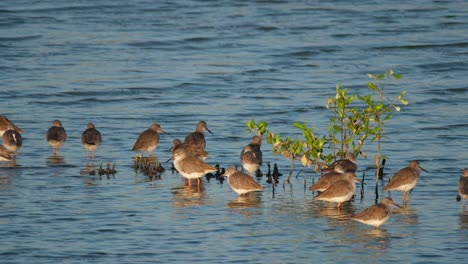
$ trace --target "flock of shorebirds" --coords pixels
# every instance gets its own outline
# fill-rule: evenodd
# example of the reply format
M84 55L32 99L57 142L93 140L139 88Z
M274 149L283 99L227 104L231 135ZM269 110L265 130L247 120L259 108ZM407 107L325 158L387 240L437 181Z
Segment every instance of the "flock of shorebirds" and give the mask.
M199 121L194 132L188 133L183 142L177 139L173 140L172 149L172 157L174 166L180 175L187 179L190 187L192 179L196 179L199 187L202 177L209 173L217 172L218 168L204 162L208 157L204 132L213 133L209 130L205 121ZM346 158L336 161L326 168L322 168L322 174L318 181L308 188L319 193L314 199L318 200L337 203L337 208L339 213L342 203L350 200L354 194L358 180L355 174L357 170L356 157L351 153L347 153ZM226 177L231 188L240 195L263 190L263 186L256 181L253 176L262 164L261 136L255 134L249 144L245 145L240 154L240 159L242 166L242 172L235 168L227 168L221 176ZM398 171L384 187L384 191L398 190L403 192L402 198L403 208L409 203L408 192L414 188L420 177L420 170L424 170L417 161L412 160L408 166ZM0 134L4 143L0 147L0 161L15 161L16 153L22 144L22 130L16 126L5 116L0 116ZM350 218L352 219L378 228L387 221L391 214L391 206L397 206L390 197L384 197L380 203L373 205ZM159 144L159 133L168 133L155 123L146 130L140 133L132 149L139 152L142 158L146 151L150 157ZM89 123L82 133L81 142L86 151L86 160L94 159L97 150L102 141L101 133L97 129L93 123ZM53 150L54 155L58 155L59 148L63 146L68 135L59 120L54 120L46 135L46 140ZM458 191L465 208L468 197L468 167L460 178ZM244 169L251 174L244 173Z

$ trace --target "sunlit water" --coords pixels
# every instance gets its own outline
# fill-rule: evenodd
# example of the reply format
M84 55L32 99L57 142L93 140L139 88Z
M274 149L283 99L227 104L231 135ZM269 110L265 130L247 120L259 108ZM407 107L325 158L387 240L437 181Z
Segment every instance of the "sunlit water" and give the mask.
M15 167L0 167L0 258L2 263L83 263L198 262L202 263L245 262L258 263L339 262L379 263L383 262L424 263L437 262L452 263L465 261L467 256L468 214L456 200L457 181L467 163L468 63L468 4L463 1L407 1L403 3L388 1L172 1L168 3L139 1L1 1L0 6L0 111L24 130L24 141ZM359 185L354 201L345 205L340 214L334 208L313 199L314 194L306 188L319 175L306 168L291 183L283 186L284 175L274 189L264 177L259 179L266 191L241 199L224 182L204 180L200 190L185 187L181 176L169 170L170 162L162 165L167 169L160 179L151 179L133 170L131 148L138 134L155 121L170 134L161 136L161 143L155 153L163 162L169 158L172 139L185 137L199 120L206 120L213 135L207 134L208 163L227 167L239 162L240 149L252 138L243 124L247 119L266 120L271 130L294 137L298 132L291 123L306 121L319 134L326 134L330 112L324 108L327 97L333 95L338 81L352 93L366 93L367 73L380 73L391 68L405 76L402 80L385 84L387 94L394 96L406 89L409 103L386 124L387 136L384 141L384 152L389 158L384 181L411 159L418 159L429 173L423 173L406 210L397 209L391 219L378 231L348 219L374 202L372 172L367 172L363 198ZM117 175L108 177L90 176L79 137L88 122L94 122L103 135L103 143L97 154L96 166L116 163ZM60 153L63 160L50 159L52 151L45 141L45 133L53 119L60 119L68 132L68 140ZM287 174L288 160L272 155L269 144L263 147L264 160L277 163L282 173ZM361 170L371 165L374 148L366 148L370 160L358 159ZM394 201L400 201L401 193L393 192Z

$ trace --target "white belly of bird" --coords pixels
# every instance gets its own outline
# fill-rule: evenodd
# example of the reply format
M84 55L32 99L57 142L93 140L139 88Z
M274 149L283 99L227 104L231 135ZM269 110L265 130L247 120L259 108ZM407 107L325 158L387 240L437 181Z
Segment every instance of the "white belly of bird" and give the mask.
M57 148L61 147L64 143L64 142L53 140L49 141L48 140L48 144L53 148Z
M194 179L199 178L205 175L207 173L203 172L194 172L190 173L184 172L181 168L179 159L174 161L174 166L179 173L180 174L185 178L190 179Z
M395 189L402 191L408 191L414 188L417 182L416 181L413 183L401 185L397 188Z
M324 201L340 203L343 202L350 200L354 192L351 193L346 195L333 197L327 198L319 198L319 200L323 200Z
M235 189L233 188L234 191L240 195L246 194L247 193L252 192L252 190L244 189Z
M259 166L258 164L243 164L244 169L245 169L251 173L252 173L258 170Z
M356 220L364 224L370 225L376 227L378 227L385 223L388 220L389 216L386 217L382 219L363 220L357 219Z

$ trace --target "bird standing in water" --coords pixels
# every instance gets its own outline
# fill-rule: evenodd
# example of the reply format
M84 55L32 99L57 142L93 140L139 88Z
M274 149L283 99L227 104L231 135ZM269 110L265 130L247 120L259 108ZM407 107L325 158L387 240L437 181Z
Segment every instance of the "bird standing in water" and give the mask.
M206 146L206 142L204 134L205 131L207 131L212 134L213 134L208 128L206 122L204 121L199 121L196 127L195 131L187 135L184 141L184 143L195 146L201 150L205 150Z
M264 187L259 184L250 176L240 171L238 171L234 168L228 168L225 172L221 177L227 177L227 180L229 184L234 191L240 195L243 195L247 193L256 191L260 191L264 190Z
M409 201L408 192L415 187L420 177L420 170L427 171L423 169L418 161L414 160L409 163L409 166L402 169L397 172L383 189L385 191L398 190L403 192L402 199L403 206L406 206Z
M67 133L62 125L61 121L57 120L52 121L52 125L48 130L46 134L46 138L47 142L53 149L53 154L54 156L58 156L59 148L63 146L65 142L67 137Z
M351 218L353 220L369 225L374 226L376 230L387 221L391 215L391 206L396 206L402 208L398 205L393 202L393 200L389 197L384 197L381 203L373 205L361 212Z
M16 130L12 129L5 131L2 136L3 142L4 147L10 152L13 153L13 160L16 160L16 155L17 151L21 148L22 144L22 137L20 132Z
M262 140L260 136L256 135L252 137L251 143L245 146L240 154L240 158L243 168L249 172L252 177L254 173L258 170L262 164L262 157L261 144Z
M209 173L213 173L218 171L218 168L212 166L208 164L201 161L191 153L185 149L179 148L174 151L172 158L174 161L174 167L184 178L188 179L188 185L191 186L191 179L197 179L198 187L199 187L201 182L200 178Z
M141 133L140 134L137 139L132 149L134 151L140 151L140 157L143 157L145 151L148 152L148 156L152 156L152 152L156 149L159 143L160 135L159 137L159 132L168 134L167 133L167 132L162 129L161 128L159 124L154 123L146 130Z
M341 206L343 202L349 201L352 197L355 191L356 187L355 182L359 182L354 173L348 172L343 175L342 179L339 180L334 183L327 189L315 197L315 199L324 201L333 202L337 203L338 212L340 212Z
M88 123L87 128L82 134L81 138L81 142L84 147L85 147L86 151L86 159L89 160L89 153L91 150L92 154L92 161L94 161L96 152L97 149L102 142L102 140L101 133L96 129L94 124L92 123Z

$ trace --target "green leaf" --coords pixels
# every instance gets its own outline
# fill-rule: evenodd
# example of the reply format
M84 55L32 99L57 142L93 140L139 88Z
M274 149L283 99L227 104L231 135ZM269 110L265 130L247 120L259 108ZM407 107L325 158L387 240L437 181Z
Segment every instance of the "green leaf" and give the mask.
M376 90L376 85L375 87L374 83L370 82L369 81L367 85L369 89L373 91Z
M389 113L391 114L389 114L384 117L384 121L391 119L393 114Z
M306 129L305 125L297 122L296 122L292 125L295 127L299 129L304 130Z
M400 74L393 74L393 77L398 80L402 78L402 75Z

